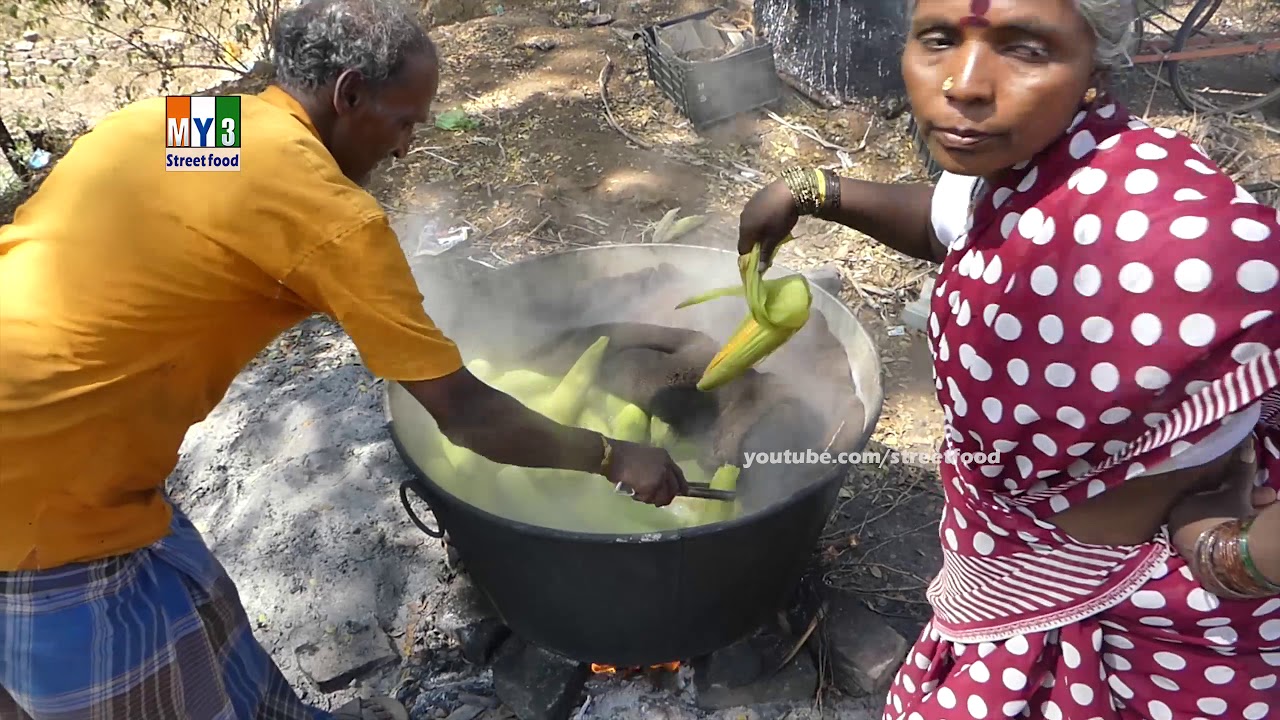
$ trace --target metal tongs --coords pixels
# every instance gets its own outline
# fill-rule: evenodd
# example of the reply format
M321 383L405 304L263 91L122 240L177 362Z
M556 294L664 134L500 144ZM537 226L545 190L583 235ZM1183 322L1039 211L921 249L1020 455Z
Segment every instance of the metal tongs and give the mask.
M713 489L708 484L702 483L688 483L687 497L713 500L726 501L732 501L736 500L736 491Z
M736 491L712 489L708 483L687 483L688 487L687 497L731 502L736 500ZM614 491L632 498L635 494L633 489L623 487L622 483L617 483Z

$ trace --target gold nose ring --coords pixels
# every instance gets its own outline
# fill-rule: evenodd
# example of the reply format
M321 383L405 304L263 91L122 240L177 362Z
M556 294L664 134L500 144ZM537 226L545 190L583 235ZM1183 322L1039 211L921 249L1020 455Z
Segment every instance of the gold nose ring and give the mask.
M945 92L950 91L954 85L954 81L953 77L949 76L944 81L942 85L942 90Z

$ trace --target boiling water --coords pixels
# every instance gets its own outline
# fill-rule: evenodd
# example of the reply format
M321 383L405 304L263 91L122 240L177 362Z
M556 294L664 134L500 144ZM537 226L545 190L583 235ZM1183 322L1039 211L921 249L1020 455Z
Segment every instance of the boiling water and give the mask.
M465 278L442 273L429 275L415 266L428 311L447 334L458 342L468 363L512 356L511 348L536 349L571 328L623 322L649 323L703 332L718 344L726 341L747 310L742 298L725 298L677 311L676 302L709 289L740 284L735 256L705 247L636 245L571 252ZM738 505L682 497L675 508L653 508L618 494L602 477L547 469L518 469L514 474L483 458L469 459L470 473L464 478L431 471L440 436L434 420L397 384L388 386L395 430L408 456L438 484L462 500L500 516L561 530L618 534L672 530L702 521L694 510L711 503L732 515L753 514L832 474L832 466L757 465L740 472ZM833 427L847 420L857 439L858 450L873 428L881 401L878 360L867 336L844 305L815 293L814 314L823 313L833 330L812 321L757 369L776 378L788 396L800 398ZM764 428L769 447L742 448L753 451L822 449L832 438L804 434L780 421ZM829 365L843 367L843 381L819 376L815 371L822 345L836 347ZM853 365L860 405L854 409L833 402L832 382L840 382L848 396ZM658 268L663 274L628 286L627 280ZM686 469L689 461L674 457ZM769 275L788 272L780 267Z

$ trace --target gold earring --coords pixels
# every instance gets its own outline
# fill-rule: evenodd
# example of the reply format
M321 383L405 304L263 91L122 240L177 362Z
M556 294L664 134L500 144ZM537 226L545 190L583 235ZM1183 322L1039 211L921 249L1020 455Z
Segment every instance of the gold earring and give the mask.
M1091 87L1085 92L1083 100L1085 104L1091 104L1096 100L1098 93L1096 89Z
M954 78L950 76L945 79L942 85L942 91L946 92L950 91L954 85Z

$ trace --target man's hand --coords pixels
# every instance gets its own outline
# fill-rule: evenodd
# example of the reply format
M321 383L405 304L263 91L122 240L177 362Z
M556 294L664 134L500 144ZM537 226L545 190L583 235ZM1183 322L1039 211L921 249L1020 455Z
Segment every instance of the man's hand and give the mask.
M621 485L633 491L635 499L660 507L669 505L676 496L687 494L688 484L681 470L665 449L623 441L610 440L613 449L606 478L612 483Z

